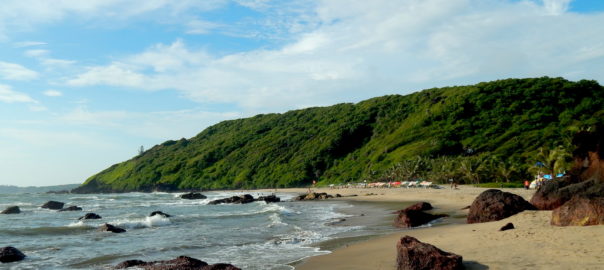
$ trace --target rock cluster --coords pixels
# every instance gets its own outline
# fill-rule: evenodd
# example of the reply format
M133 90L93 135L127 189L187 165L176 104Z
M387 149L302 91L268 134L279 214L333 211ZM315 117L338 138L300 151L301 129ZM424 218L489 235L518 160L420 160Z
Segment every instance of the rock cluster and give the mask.
M504 192L494 189L490 189L481 193L473 202L470 207L468 216L467 217L467 223L480 223L500 220L509 217L525 210L537 210L534 206L519 196L508 192Z
M23 260L26 256L19 250L13 247L10 246L6 247L0 248L0 262L3 263L7 263L19 261Z
M204 199L208 198L204 195L200 193L190 192L191 193L187 193L180 196L181 197L179 198L192 200L197 199Z
M323 200L327 199L334 198L334 196L326 193L318 193L310 192L312 193L304 194L300 195L294 198L294 200L298 201L315 200ZM336 197L341 197L341 195L337 194L336 193Z
M415 227L429 223L429 222L442 217L448 216L444 214L436 214L436 215L424 212L424 210L431 210L432 206L426 202L421 202L410 206L402 210L395 212L398 214L394 221L394 226L402 228Z
M267 203L269 203L280 202L280 198L274 195L262 196L261 196L256 199L251 195L249 194L246 194L238 196L233 196L229 198L220 199L211 201L207 204L213 205L220 204L245 204L257 201L263 201Z
M171 260L146 262L141 260L131 260L125 261L117 265L114 269L122 269L132 267L136 267L140 269L151 270L239 270L241 269L229 264L222 264L222 263L210 265L203 261L193 258L185 256L180 256L175 259Z
M0 214L17 214L21 213L20 208L17 206L11 206L0 212Z
M434 246L420 241L410 236L404 236L397 242L397 270L457 270L464 269L462 262L462 256L457 255L452 253L446 252Z

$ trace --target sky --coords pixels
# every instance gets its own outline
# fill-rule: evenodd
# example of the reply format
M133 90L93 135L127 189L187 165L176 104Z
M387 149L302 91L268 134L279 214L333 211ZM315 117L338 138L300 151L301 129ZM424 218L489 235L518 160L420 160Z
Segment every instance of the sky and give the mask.
M37 186L79 183L109 166L132 158L142 146L146 149L167 140L193 137L205 128L221 121L269 113L362 100L389 94L407 94L427 88L471 84L498 79L547 76L604 81L604 0L380 0L364 1L324 0L179 0L4 0L0 12L0 185Z

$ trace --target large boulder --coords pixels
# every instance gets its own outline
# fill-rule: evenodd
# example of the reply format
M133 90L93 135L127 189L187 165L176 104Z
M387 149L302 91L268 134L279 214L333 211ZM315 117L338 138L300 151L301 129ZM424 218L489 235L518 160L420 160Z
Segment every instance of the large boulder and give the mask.
M427 202L418 202L402 210L395 211L394 213L397 214L404 211L412 210L419 211L423 211L432 210L433 208L431 204Z
M47 202L40 207L43 208L55 210L59 210L63 208L64 204L63 202L53 201L49 201Z
M204 195L200 193L190 192L191 193L187 193L180 196L181 197L179 198L192 200L197 199L204 199L208 198Z
M101 231L106 231L114 233L122 233L126 232L126 230L122 228L106 223L102 225L101 225L98 230Z
M404 228L421 226L439 218L448 216L444 214L432 214L417 210L411 210L405 209L399 211L397 217L395 218L394 225L395 227Z
M228 203L233 204L243 204L250 203L255 201L252 195L248 194L244 194L244 195L229 197L231 198L220 199L211 201L207 204L213 205L220 204L224 204Z
M551 224L559 226L577 226L600 225L604 225L604 196L589 198L576 196L560 207L554 210L552 214Z
M462 256L457 255L452 253L446 252L434 246L420 241L410 236L404 236L397 242L397 270L457 270L464 269L462 262Z
M163 261L157 261L147 262L139 260L131 260L125 261L117 265L114 269L122 269L132 267L136 267L140 269L151 270L241 270L233 265L227 264L217 264L209 265L205 262L197 259L185 256L180 256L175 259Z
M11 206L0 212L0 214L17 214L21 213L20 208L17 206Z
M596 179L581 181L579 177L571 175L549 181L536 191L531 200L531 204L541 210L552 210L558 208L568 201L574 196L589 197L604 196L604 182Z
M6 247L0 248L0 262L3 263L7 263L19 261L23 260L26 256L19 250L13 247L10 246Z
M93 213L88 213L83 216L77 219L80 220L97 219L101 219L102 217L100 215Z
M82 208L77 206L68 206L70 207L63 208L57 211L82 211Z
M468 216L467 217L467 223L480 223L500 220L509 217L525 210L536 210L536 208L520 196L508 192L504 192L494 189L490 189L481 193L473 202L470 207Z

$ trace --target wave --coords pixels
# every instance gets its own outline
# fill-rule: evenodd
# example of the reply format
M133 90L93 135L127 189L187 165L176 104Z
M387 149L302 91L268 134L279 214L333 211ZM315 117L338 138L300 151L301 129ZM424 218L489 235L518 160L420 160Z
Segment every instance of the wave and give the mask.
M155 216L136 219L118 220L114 222L108 222L111 224L115 225L119 227L123 227L131 229L146 228L165 226L172 224L171 220L169 218L159 215L153 215Z
M92 226L71 226L71 224L67 226L47 227L24 228L14 229L0 229L0 235L17 236L28 236L51 235L60 235L81 234L96 228Z

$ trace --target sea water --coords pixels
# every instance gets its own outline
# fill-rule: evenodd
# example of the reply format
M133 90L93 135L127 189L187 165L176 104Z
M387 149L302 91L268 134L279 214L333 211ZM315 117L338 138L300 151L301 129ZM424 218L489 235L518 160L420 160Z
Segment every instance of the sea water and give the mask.
M339 211L352 206L341 201L301 202L290 201L297 194L285 193L276 193L284 202L270 204L264 203L208 205L208 201L243 194L231 192L206 192L207 200L186 200L180 198L178 193L72 194L0 194L0 211L10 206L19 206L22 214L0 215L0 247L14 246L26 254L27 258L21 262L0 265L1 269L109 269L124 260L137 259L147 261L172 259L182 255L193 257L211 263L230 263L243 269L293 269L290 263L306 257L329 253L317 247L317 243L353 232L357 235L370 232L374 229L361 226L334 226L333 222L350 216ZM40 208L48 200L64 202L66 206L77 205L84 210L62 212ZM96 230L105 222L127 229L126 233L116 234ZM103 219L78 221L78 217L90 212L100 215ZM148 217L152 211L162 211L173 216L167 218L159 215ZM255 197L269 194L251 193Z

